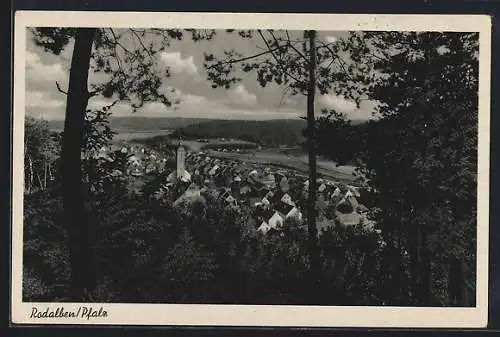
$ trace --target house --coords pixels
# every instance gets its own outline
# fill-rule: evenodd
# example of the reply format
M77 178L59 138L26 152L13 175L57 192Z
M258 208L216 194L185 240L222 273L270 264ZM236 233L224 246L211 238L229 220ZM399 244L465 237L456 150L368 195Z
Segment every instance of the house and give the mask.
M229 204L234 206L238 206L237 201L232 195L228 195L224 200Z
M114 161L109 154L104 152L100 152L97 156L98 159L101 159L107 162L112 162Z
M279 186L282 192L288 192L290 189L290 185L287 178L285 177L283 177L279 182Z
M141 171L137 168L134 168L131 172L130 170L130 175L135 176L133 177L138 177L143 175Z
M276 229L277 229L282 226L284 220L283 217L280 216L278 212L274 212L272 216L269 218L268 218L267 222L271 228Z
M348 187L348 191L350 191L353 196L357 198L360 198L360 188L355 186L350 185L346 186Z
M200 189L197 185L193 184L190 184L178 198L174 201L173 206L177 206L178 205L184 201L189 202L200 201L204 202L205 200L201 194L201 190Z
M135 166L139 166L141 161L140 160L136 155L133 155L128 158L128 163Z
M265 199L266 197L270 202L271 200L276 193L272 191L268 191L265 195Z
M262 234L266 234L271 228L271 227L266 221L262 221L261 225L259 226L257 230L261 232Z
M249 204L254 207L260 206L261 204L261 200L263 199L256 197L250 197L248 200Z
M265 220L263 220L258 228L258 231L263 232L261 233L266 234L269 230L273 229L277 230L280 229L284 221L284 219L275 211L269 211L264 214L263 219Z
M178 178L182 181L185 182L190 182L191 180L191 175L188 171L184 170L184 173Z
M265 197L261 199L260 204L261 204L266 207L269 207L270 205L270 204L269 200Z
M258 172L254 169L251 171L250 171L248 175L251 177L256 177L258 176Z
M218 189L218 197L216 197L220 200L224 200L227 203L232 205L237 206L237 202L235 198L231 195L231 191L227 189L223 188L222 189Z
M267 186L270 187L275 185L275 179L274 175L270 174L266 174L262 179L262 183Z
M278 172L276 172L274 173L275 181L277 182L281 182L284 177L285 179L285 177L282 173Z
M170 186L168 186L168 190L171 194L173 200L176 200L182 196L191 185L191 183L189 182L176 181L175 183L166 184Z
M277 211L281 217L285 219L292 218L297 218L295 219L300 220L302 219L302 215L298 208L294 206L287 204L283 202L278 203L274 208L276 212Z
M357 209L359 205L359 204L356 198L350 190L348 190L343 198L340 203L344 202L348 202L354 209Z
M288 193L284 193L284 194L280 200L280 201L285 203L289 205L295 206L295 204L292 199L292 198Z
M216 164L216 165L212 167L208 173L208 174L212 176L216 174L216 173L219 169L220 168L219 165Z
M322 183L318 188L318 192L320 192L320 193L324 192L327 187L326 184Z
M191 181L191 174L187 171L185 169L182 175L183 176L178 177L177 171L174 171L170 173L167 177L167 181L169 182L173 182L177 180L179 180L186 183Z
M251 188L250 186L246 185L245 185L240 188L240 195L243 196L244 196L250 193L252 189Z
M341 195L341 191L339 187L336 187L332 194L331 195L331 199L333 199L337 198Z
M295 206L295 205L292 200L292 198L289 194L284 192L280 190L279 190L274 193L270 194L271 195L267 197L272 205L276 204L280 204L278 203L283 202L290 205Z
M335 212L337 220L339 221L340 225L344 227L353 226L359 225L361 221L361 217L359 213L355 212L356 211L349 213L344 213L337 211Z

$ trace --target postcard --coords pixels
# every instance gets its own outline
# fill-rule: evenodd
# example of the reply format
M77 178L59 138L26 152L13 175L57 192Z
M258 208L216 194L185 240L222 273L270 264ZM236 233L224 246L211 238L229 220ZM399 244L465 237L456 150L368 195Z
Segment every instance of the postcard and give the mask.
M20 11L15 14L14 58L11 313L13 323L42 325L55 324L280 327L449 327L454 328L483 327L487 325L489 194L491 19L481 15L407 15Z

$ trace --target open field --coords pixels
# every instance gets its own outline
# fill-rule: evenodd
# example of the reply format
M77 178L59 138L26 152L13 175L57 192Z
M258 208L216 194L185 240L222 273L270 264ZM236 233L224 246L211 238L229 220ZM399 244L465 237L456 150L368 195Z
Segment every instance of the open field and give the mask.
M118 133L114 136L114 140L119 141L128 141L140 139L145 139L157 136L167 136L172 133L172 130L167 130L142 131L120 130L114 130Z
M308 169L308 158L306 154L298 156L287 155L287 154L280 152L276 149L268 149L261 151L255 151L251 153L243 153L221 152L209 150L210 155L222 158L233 159L237 159L243 161L267 165L283 167L293 169L301 172L307 175ZM317 158L317 169L318 175L323 177L341 181L348 183L352 183L354 179L353 172L355 168L354 166L336 166L333 162Z
M221 147L228 146L228 147L240 145L243 147L253 146L258 147L255 143L242 140L232 139L207 139L204 143L196 140L181 140L181 144L185 146L190 150L194 152L209 150L213 149L214 147L221 146Z
M276 148L269 148L258 151L254 150L239 152L220 152L209 148L213 146L241 144L251 145L255 143L234 139L220 139L213 138L205 141L193 140L181 140L180 143L185 146L191 151L196 152L205 151L211 155L221 158L234 159L249 162L292 169L307 175L308 169L308 156L301 149L295 148L282 151ZM355 166L337 166L331 161L317 158L317 170L318 176L341 181L348 183L352 183L354 179L353 173ZM130 141L150 138L156 136L167 136L171 134L171 130L144 131L134 131L124 130L114 137L116 141Z

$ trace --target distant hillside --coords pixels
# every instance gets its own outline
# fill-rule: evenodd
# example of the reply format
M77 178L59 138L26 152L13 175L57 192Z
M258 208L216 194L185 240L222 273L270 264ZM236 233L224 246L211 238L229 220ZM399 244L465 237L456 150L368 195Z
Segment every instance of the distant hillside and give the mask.
M111 128L116 131L149 131L175 129L182 128L192 124L209 121L211 119L189 118L153 117L144 117L139 116L135 117L111 117L110 120ZM50 128L54 130L62 130L64 125L64 120L53 120L48 122Z
M304 120L299 119L295 120L276 120L256 121L234 120L214 120L193 124L186 127L177 129L171 137L182 137L186 139L209 138L227 138L238 139L257 143L264 146L295 145L304 141L302 133L306 125Z

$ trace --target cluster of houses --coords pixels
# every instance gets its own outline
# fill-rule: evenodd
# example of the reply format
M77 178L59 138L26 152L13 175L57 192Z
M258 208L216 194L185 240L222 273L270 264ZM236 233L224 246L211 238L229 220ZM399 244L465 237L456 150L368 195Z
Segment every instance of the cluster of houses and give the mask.
M211 194L229 207L247 207L251 209L257 230L265 234L271 230L279 230L287 220L293 219L299 224L304 224L303 213L307 200L309 185L308 178L292 170L282 169L275 169L258 164L214 157L202 152L194 153L188 153L182 146L177 149L177 169L167 174L166 183L161 186L161 194L170 193L174 206L196 200L204 201L207 194ZM318 179L317 210L317 219L318 233L323 228L336 225L347 226L354 226L358 225L373 226L367 218L367 208L359 202L362 192L361 188L323 179Z
M195 200L205 201L205 195L210 194L230 207L250 207L257 229L264 234L272 230L279 230L287 220L294 220L299 224L304 223L303 211L307 202L309 186L309 178L290 169L274 168L259 164L220 158L201 152L189 152L183 147L179 146L175 158L171 155L158 153L141 145L114 145L107 148L103 147L97 156L101 159L112 162L120 154L125 158L126 164L125 173L131 176L139 177L152 171L166 175L166 181L157 193L159 197L166 194L170 194L174 206ZM360 201L363 190L358 187L324 179L317 179L317 198L316 203L318 232L327 227L339 225L344 227L362 225L366 227L373 227L373 223L367 217L368 210ZM175 160L176 169L171 171L167 162Z
M114 144L107 147L102 147L96 155L97 158L108 162L112 162L116 161L118 155L125 158L125 167L123 173L132 176L139 177L154 171L162 173L167 169L167 162L174 159L161 154L153 150L140 145L118 145Z

